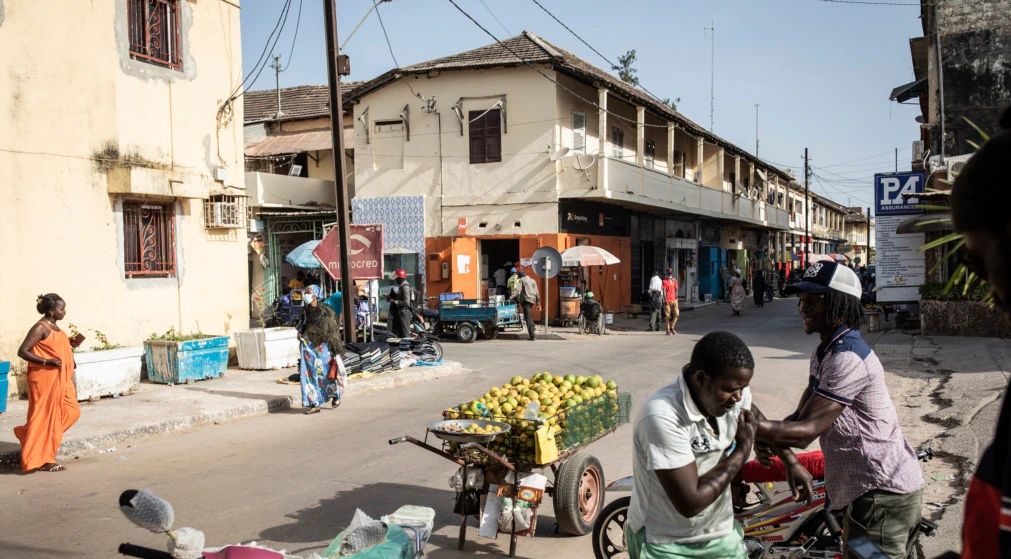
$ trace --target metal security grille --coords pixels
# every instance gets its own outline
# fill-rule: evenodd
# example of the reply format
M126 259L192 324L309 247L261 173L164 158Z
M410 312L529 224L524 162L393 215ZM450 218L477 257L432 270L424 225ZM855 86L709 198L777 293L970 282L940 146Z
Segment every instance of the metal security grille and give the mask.
M124 202L123 210L124 222L124 256L125 272L127 277L149 276L166 277L172 276L176 273L175 256L174 217L171 205L139 202Z
M178 0L127 0L130 50L132 58L171 68L179 68L181 59L179 25L179 7Z

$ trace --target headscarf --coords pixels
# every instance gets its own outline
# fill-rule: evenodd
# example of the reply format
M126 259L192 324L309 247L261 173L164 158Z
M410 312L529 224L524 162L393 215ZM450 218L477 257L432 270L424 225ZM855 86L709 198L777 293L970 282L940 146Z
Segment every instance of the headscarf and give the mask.
M317 303L315 306L307 305L304 309L302 328L303 338L311 345L329 344L331 351L338 355L343 356L345 352L344 345L341 339L337 317L333 309L322 300L322 289L317 285L311 285L305 289L312 292Z

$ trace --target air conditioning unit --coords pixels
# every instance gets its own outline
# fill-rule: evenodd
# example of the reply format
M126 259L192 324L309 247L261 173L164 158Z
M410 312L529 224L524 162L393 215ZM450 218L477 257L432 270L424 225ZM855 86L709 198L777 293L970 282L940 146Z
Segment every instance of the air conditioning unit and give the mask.
M922 140L912 141L912 161L915 162L922 161L924 154L925 148L925 144Z
M209 229L230 228L247 228L248 219L246 212L245 196L213 195L210 199L204 201L204 210L205 228Z
M963 155L946 158L947 175L947 179L949 182L953 182L955 178L962 170L967 162L973 154L966 154Z

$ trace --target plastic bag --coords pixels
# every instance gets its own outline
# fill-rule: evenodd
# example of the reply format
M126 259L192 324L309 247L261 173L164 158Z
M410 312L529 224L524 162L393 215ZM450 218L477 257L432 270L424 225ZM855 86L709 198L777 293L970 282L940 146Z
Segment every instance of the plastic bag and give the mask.
M520 502L515 502L511 499L506 498L502 498L502 510L499 516L498 523L499 531L506 533L512 533L514 528L514 520L515 522L515 532L521 532L530 528L532 516L532 510L527 506Z
M344 557L350 557L368 550L386 541L386 527L382 522L372 519L357 508L353 518L347 529L342 534L344 535L339 550L339 556Z
M483 488L485 479L483 470L471 467L467 469L467 477L466 490L474 490ZM462 486L462 473L463 469L461 466L449 479L449 487L456 492L460 492L464 490Z
M422 532L430 534L434 527L435 512L432 508L410 505L406 505L399 508L392 514L381 517L382 522L388 524L405 525L417 528Z
M396 525L391 525L386 528L385 541L372 548L352 556L352 559L413 559L415 551L412 536ZM321 556L325 559L330 559L340 556L339 552L347 529L334 539Z

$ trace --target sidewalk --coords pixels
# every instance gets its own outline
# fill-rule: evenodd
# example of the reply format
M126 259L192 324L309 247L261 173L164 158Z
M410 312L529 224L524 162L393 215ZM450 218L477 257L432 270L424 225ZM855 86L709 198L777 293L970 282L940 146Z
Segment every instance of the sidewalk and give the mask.
M81 418L67 434L60 449L59 459L65 460L124 446L139 439L160 434L190 430L204 425L217 424L234 419L274 413L300 413L300 386L296 384L277 384L277 379L285 379L298 370L292 368L267 371L246 371L230 368L224 377L189 384L170 386L143 382L134 394L117 398L105 398L93 403L81 402ZM382 374L372 378L350 380L347 397L353 398L369 393L467 372L459 362L446 361L443 365L410 367L401 371ZM0 469L19 468L20 445L13 433L13 428L24 423L27 411L27 400L10 400L5 414L0 414Z

